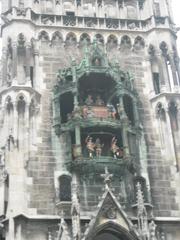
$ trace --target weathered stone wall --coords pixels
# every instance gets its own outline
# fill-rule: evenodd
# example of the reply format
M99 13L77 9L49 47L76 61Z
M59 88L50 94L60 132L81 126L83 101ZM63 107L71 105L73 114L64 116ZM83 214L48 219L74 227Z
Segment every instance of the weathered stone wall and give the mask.
M69 66L72 58L76 59L77 64L82 59L82 49L77 47L51 46L43 42L40 53L40 64L43 74L43 88L41 91L42 96L41 101L41 108L40 112L41 120L39 124L38 137L41 141L38 145L37 151L31 153L29 164L28 176L33 178L33 184L30 188L31 195L29 204L29 208L36 208L39 214L51 214L55 213L55 206L54 201L55 197L54 178L54 171L65 171L64 164L64 150L63 139L58 140L52 127L52 89L56 81L56 74L58 70ZM147 148L147 159L145 154L142 160L142 165L148 165L148 168L152 198L152 202L155 207L155 215L162 216L177 216L180 214L177 200L176 191L174 185L174 180L172 174L172 161L163 161L161 154L159 143L158 129L154 129L153 121L156 121L153 110L152 111L150 100L149 89L152 89L152 80L150 66L147 60L146 52L144 50L131 52L127 50L128 52L115 49L108 53L109 59L117 59L120 63L122 69L132 72L135 77L135 83L136 89L139 95L139 106L140 120L142 121L146 146Z

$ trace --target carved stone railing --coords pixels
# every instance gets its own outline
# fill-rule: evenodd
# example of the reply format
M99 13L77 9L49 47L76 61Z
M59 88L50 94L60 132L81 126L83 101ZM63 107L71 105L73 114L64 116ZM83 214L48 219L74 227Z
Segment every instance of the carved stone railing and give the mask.
M107 29L120 30L130 30L147 31L155 27L172 28L171 22L167 16L158 18L153 16L149 18L141 20L133 19L126 19L95 17L74 16L62 15L56 15L53 13L49 14L41 13L37 13L29 8L19 8L15 7L11 9L11 18L9 18L9 12L5 13L2 15L5 20L4 22L6 26L6 24L14 19L24 19L29 20L38 25L47 26L51 25L52 26L68 27L87 28Z

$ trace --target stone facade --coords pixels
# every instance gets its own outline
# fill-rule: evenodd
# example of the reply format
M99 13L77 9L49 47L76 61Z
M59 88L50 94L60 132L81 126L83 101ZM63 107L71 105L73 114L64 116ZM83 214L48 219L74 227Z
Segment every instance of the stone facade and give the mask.
M29 1L17 0L2 0L2 37L3 41L1 86L0 91L0 145L1 149L0 160L0 239L12 240L29 239L48 240L89 239L96 240L107 239L178 240L180 236L180 192L179 188L180 174L180 133L179 129L180 111L180 78L179 59L176 47L176 29L172 17L170 0L33 0ZM101 103L96 100L100 97Z

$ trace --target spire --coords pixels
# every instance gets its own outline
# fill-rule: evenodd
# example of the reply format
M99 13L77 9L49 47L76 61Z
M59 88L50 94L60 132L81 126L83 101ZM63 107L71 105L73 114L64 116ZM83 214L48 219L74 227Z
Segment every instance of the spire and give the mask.
M80 211L78 191L77 179L75 174L73 174L72 179L72 206L71 210L72 222L72 226L73 240L80 240L81 236L80 218Z
M149 234L148 221L146 208L144 202L144 197L141 188L141 184L138 182L136 186L137 188L137 209L138 225L138 230L142 240L149 240Z

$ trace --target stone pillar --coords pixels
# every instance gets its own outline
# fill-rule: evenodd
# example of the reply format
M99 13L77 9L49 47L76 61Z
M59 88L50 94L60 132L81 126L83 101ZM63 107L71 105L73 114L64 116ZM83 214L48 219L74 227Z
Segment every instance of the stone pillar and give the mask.
M118 112L120 116L120 120L122 125L122 135L123 143L124 155L126 158L129 154L128 139L128 130L127 132L128 128L128 118L124 109L123 99L123 95L120 95L119 98Z
M57 124L61 124L61 120L60 105L60 101L59 97L55 97L53 101L53 115L55 126Z
M138 110L137 103L137 101L133 99L133 110L134 116L135 126L139 126L140 123Z
M7 60L7 51L8 53L7 48L3 47L2 52L2 67L3 65L2 74L2 83L1 81L0 86L2 86L6 84L9 80L7 74L7 66L8 68L7 63L8 65Z
M13 103L14 109L14 121L13 132L13 136L16 142L16 143L18 147L18 115L17 106L17 102L15 102Z
M26 83L30 83L30 87L31 86L30 79L30 66L31 52L31 43L26 43Z
M38 41L34 40L33 44L34 48L34 87L35 89L39 89L39 77L40 79L39 75L40 77L39 70L39 50Z
M172 53L169 57L169 59L171 67L173 78L173 80L174 86L178 86L178 81L176 73L176 67L174 61Z
M128 119L124 108L123 99L123 95L120 95L119 98L119 104L117 105L119 116L120 114L120 120L127 120L128 122Z
M12 45L12 62L13 60L12 65L13 65L12 68L12 75L13 79L17 78L17 63L18 59L17 48L17 42L13 42Z

